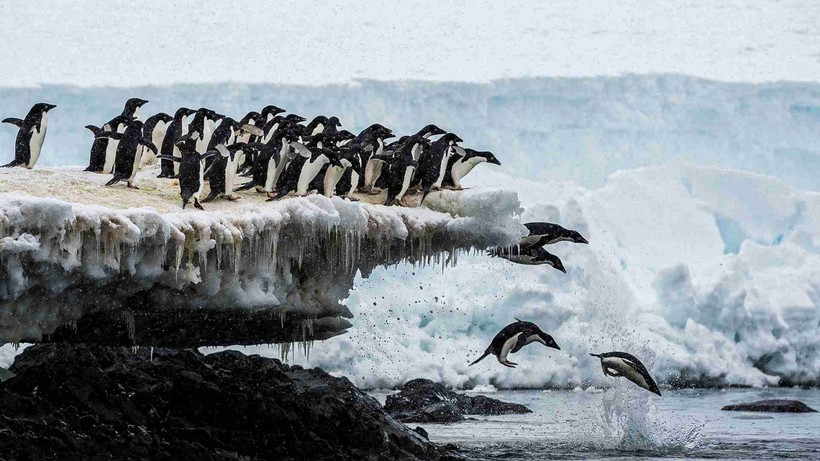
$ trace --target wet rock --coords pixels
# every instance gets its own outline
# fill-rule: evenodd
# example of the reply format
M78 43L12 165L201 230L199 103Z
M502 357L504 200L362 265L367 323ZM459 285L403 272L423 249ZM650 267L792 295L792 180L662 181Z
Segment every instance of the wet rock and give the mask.
M389 417L374 399L355 388L347 379L333 377L320 370L289 367L275 360L231 351L205 356L194 350L154 350L152 360L146 348L134 353L128 348L91 347L82 345L36 345L25 350L10 369L16 376L0 384L0 453L9 459L107 459L174 459L255 460L269 459L410 460L451 459L456 455L427 441L418 433Z
M448 389L444 385L425 379L417 379L406 382L398 394L388 396L386 400L385 409L391 416L403 422L424 423L445 423L456 422L464 420L464 415L494 415L531 413L529 409L523 405L504 402L483 396L477 396L473 397L457 393Z
M815 412L817 411L809 407L804 403L796 400L774 399L772 400L763 400L747 403L724 406L721 410L728 411L770 412L789 413L806 413Z

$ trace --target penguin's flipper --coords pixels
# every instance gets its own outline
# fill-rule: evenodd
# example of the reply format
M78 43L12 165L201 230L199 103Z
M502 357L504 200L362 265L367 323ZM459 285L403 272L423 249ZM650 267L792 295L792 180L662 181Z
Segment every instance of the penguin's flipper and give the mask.
M150 150L155 154L159 153L157 148L150 139L144 137L142 138L141 138L139 142Z
M240 186L235 189L237 191L243 191L248 190L252 188L256 185L254 181L250 181Z
M19 128L21 128L23 124L23 120L18 118L6 118L2 120L2 123L6 123L14 125L18 127Z
M99 131L101 132L95 134L95 138L98 138L105 137L117 140L121 140L123 137L123 133L116 132L110 131Z
M254 125L248 124L244 124L240 126L240 130L251 134L255 136L262 136L264 135L264 131Z
M110 186L114 185L124 179L126 179L118 175L114 175L114 176L110 181L105 184L105 186Z
M93 125L86 125L85 128L91 131L95 136L96 137L99 133L103 132L103 129L95 126Z
M516 343L511 350L510 353L515 353L522 349L527 343L527 340L530 335L528 334L520 334Z
M180 157L176 157L172 155L158 155L157 158L158 159L176 162L181 162L181 158Z

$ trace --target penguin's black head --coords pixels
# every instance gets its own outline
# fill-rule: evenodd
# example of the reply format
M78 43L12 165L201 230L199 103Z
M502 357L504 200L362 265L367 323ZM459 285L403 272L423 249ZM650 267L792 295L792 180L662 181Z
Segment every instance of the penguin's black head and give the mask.
M486 151L477 151L470 149L467 150L468 153L467 158L475 157L479 158L483 158L488 163L497 165L501 165L500 161L496 158L492 152Z
M278 115L278 114L286 112L285 110L274 105L267 105L261 110L260 114L265 117Z
M334 116L328 119L328 125L337 127L341 127L342 126L338 118Z
M565 235L567 237L573 242L576 243L586 244L590 243L577 231L573 230L566 230Z
M294 114L290 114L285 117L285 119L290 121L294 123L300 123L306 121L307 119L301 116Z
M447 133L438 140L440 141L444 140L443 141L447 143L452 142L456 143L464 141L457 135L453 133Z
M157 113L156 116L158 120L166 123L171 121L172 119L173 121L173 117L168 114L164 113Z
M424 136L432 136L441 135L446 133L446 131L440 128L434 124L430 124L421 129L418 133Z
M567 272L561 260L557 256L545 251L539 258L556 269L564 273Z
M357 137L353 133L347 130L340 130L336 135L336 140L338 141L342 141L347 140L354 139Z
M126 101L126 107L133 108L138 108L149 102L149 101L139 98L132 98Z
M182 117L190 115L194 113L195 113L195 111L191 109L184 107L180 107L175 113L175 117Z
M537 334L541 342L547 347L553 348L558 350L562 350L555 341L553 337L549 334L545 333L539 329Z
M49 103L36 103L32 109L37 112L47 112L56 107L57 106Z

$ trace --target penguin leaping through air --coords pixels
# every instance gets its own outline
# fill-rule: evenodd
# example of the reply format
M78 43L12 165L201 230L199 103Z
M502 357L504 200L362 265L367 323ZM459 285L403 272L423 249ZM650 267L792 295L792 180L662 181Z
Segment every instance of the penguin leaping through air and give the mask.
M500 364L514 369L517 364L506 359L510 353L516 353L528 344L536 342L540 343L547 347L561 350L555 341L552 336L542 331L536 324L516 319L516 322L506 326L496 334L491 343L482 356L470 364L470 366L474 365L490 355L495 355Z
M589 354L600 359L602 369L605 375L615 377L624 377L641 387L660 396L662 395L657 385L642 362L632 355L624 352L609 352L600 354Z
M562 262L558 256L550 253L541 246L536 246L517 245L509 247L498 247L488 250L489 257L500 257L508 260L514 263L525 265L548 265L563 273L567 272Z
M589 243L578 231L566 229L558 224L543 222L532 222L524 224L528 231L528 235L521 238L520 245L525 246L543 246L565 241L582 244L587 244Z
M2 122L14 125L19 128L15 143L15 157L11 162L2 166L7 167L23 166L28 169L33 169L40 156L47 129L47 113L56 106L52 104L44 103L37 103L30 110L24 119L10 118L6 118Z

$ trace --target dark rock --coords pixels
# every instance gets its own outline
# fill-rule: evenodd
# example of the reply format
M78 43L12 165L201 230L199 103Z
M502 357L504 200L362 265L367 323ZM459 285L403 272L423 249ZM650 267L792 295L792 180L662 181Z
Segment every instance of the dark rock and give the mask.
M388 396L386 400L385 409L391 416L403 422L425 423L423 422L442 423L456 422L464 420L464 415L494 415L531 413L529 409L523 405L504 402L483 396L472 397L454 392L443 385L426 379L416 379L407 382L398 394Z
M205 356L193 350L154 350L152 361L147 349L134 353L128 348L89 347L82 345L35 345L25 350L10 369L16 376L0 384L0 452L5 459L172 459L256 460L267 459L412 460L453 459L452 449L440 449L409 428L389 417L375 400L355 388L346 378L335 378L318 369L291 368L275 360L229 352Z
M414 430L414 431L425 439L429 440L429 435L427 431L423 428L419 426L417 426Z
M794 400L776 399L772 400L763 400L747 403L724 406L721 410L728 411L770 412L791 413L804 413L817 412L802 402Z

